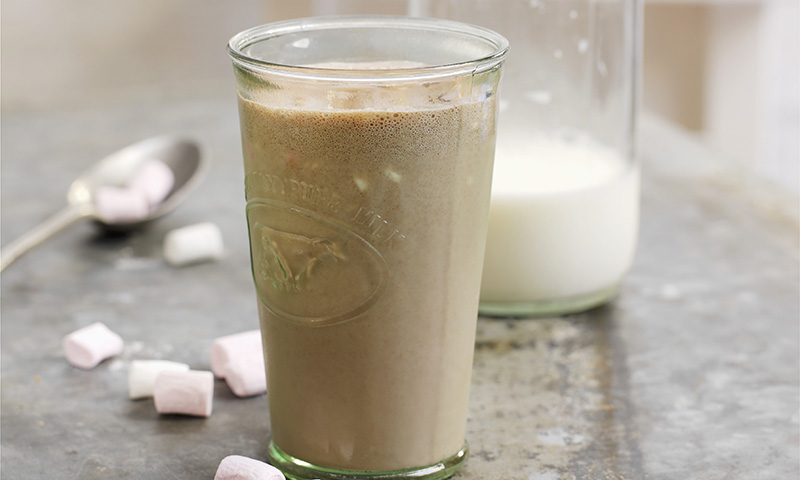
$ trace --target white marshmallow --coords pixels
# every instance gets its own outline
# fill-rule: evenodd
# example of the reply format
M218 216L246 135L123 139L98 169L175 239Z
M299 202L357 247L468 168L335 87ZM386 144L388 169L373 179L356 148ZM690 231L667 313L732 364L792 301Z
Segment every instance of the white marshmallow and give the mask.
M154 385L157 375L163 371L169 370L178 371L189 371L189 365L177 362L162 360L135 360L130 363L128 378L129 394L130 399L136 399L149 397L153 396Z
M230 361L237 358L261 357L263 363L263 354L261 332L257 329L221 337L214 340L211 347L210 362L211 369L218 378L226 378L227 366Z
M222 460L215 475L214 480L285 480L284 475L276 468L266 463L247 457L236 455L230 455Z
M179 414L206 417L211 416L213 404L214 380L213 372L207 371L187 371L165 370L158 374L155 381L153 395L156 410L161 414Z
M238 356L228 362L225 374L225 381L233 393L239 397L247 397L265 393L267 388L266 379L265 364L263 354L259 353L246 356Z
M135 175L128 185L128 189L138 192L144 196L151 208L162 202L170 193L175 181L175 177L171 168L159 160L152 159L147 161L137 170Z
M86 369L92 369L103 360L110 357L121 353L124 345L121 337L107 328L104 324L98 322L77 330L64 337L62 344L67 360L73 365L79 368Z
M178 266L210 260L215 260L223 257L224 249L221 231L214 223L206 222L172 230L165 236L163 248L165 260L172 266Z
M94 202L98 217L103 221L108 223L127 222L139 221L145 219L149 213L149 206L145 197L139 192L123 188L108 186L101 186L95 192Z

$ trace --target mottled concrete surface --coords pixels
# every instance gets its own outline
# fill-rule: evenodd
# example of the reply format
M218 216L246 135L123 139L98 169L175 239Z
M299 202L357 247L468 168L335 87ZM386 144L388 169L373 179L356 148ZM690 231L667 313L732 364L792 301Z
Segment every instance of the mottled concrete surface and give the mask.
M684 134L649 118L641 130L644 163L642 232L636 264L617 302L586 314L541 320L480 319L468 435L472 454L459 480L680 479L790 479L799 477L800 333L797 198L748 178L720 163ZM18 261L2 274L2 478L7 479L211 479L221 458L232 453L264 458L269 431L265 396L245 400L234 398L222 381L217 383L213 416L207 419L158 417L150 401L127 400L127 364L134 358L168 358L205 370L212 338L258 326L249 272L237 114L233 96L218 100L111 106L90 110L4 115L2 119L2 244L15 238L61 206L70 181L95 160L128 143L163 132L186 132L204 140L214 167L206 182L187 204L146 230L126 237L104 237L90 224L76 226ZM224 232L228 254L224 261L179 269L168 268L160 258L160 243L167 230L206 219L216 222ZM68 366L59 345L64 334L94 321L103 321L126 340L125 353L87 373Z

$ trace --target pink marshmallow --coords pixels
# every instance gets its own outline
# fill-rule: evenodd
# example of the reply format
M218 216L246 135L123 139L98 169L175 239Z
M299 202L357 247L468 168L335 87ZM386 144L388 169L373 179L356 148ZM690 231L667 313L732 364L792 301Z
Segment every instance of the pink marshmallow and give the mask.
M212 414L214 386L214 377L211 371L188 371L166 370L158 374L155 381L153 396L156 409L160 414L178 414L204 417L208 417Z
M103 323L98 322L77 330L64 337L62 344L67 360L74 366L84 369L92 369L103 360L121 353L124 345L121 337L106 327Z
M225 381L234 394L239 397L247 397L261 394L266 392L267 387L264 357L262 353L258 352L245 356L237 356L228 362L225 374Z
M213 342L211 348L210 363L211 369L218 378L226 378L227 365L230 361L236 358L247 358L257 356L263 357L261 334L259 330L252 330L240 333L217 338Z
M285 480L284 475L276 468L266 463L247 457L236 455L230 455L222 460L215 475L214 480Z
M103 221L109 223L126 222L130 222L142 220L148 216L149 212L149 206L144 195L133 190L116 187L107 186L103 186L96 189L94 201L98 217Z
M135 176L128 185L129 189L139 193L144 196L150 207L152 207L162 202L170 193L175 181L175 177L171 168L159 160L152 159L146 161L136 172Z

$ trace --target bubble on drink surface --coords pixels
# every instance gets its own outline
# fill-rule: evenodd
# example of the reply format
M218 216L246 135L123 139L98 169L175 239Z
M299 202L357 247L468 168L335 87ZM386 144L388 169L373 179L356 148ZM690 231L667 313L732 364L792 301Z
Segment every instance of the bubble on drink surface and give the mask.
M359 177L354 177L354 181L358 189L363 192L367 190L368 186L368 182L364 179Z
M391 180L396 183L400 182L402 178L401 174L389 168L387 168L384 172L387 177Z
M577 44L577 48L579 53L583 54L587 52L588 50L589 45L589 41L586 39L580 39Z

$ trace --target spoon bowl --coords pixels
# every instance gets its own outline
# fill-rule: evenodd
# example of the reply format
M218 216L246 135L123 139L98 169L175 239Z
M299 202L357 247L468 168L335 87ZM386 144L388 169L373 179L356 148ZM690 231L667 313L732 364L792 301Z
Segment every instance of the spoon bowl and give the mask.
M121 231L136 229L174 210L202 181L208 168L208 163L203 154L200 146L195 140L173 135L166 135L146 139L109 155L87 170L72 183L67 194L67 207L48 219L40 225L2 249L0 272L22 254L63 229L81 219L90 218L107 229ZM165 199L153 208L145 219L122 222L107 222L100 219L94 202L97 189L104 186L125 186L145 162L153 159L161 161L171 169L174 175L174 184Z
M186 197L203 179L207 166L199 145L194 141L186 138L169 135L150 138L129 146L106 157L93 166L72 183L67 195L68 204L76 206L90 205L91 215L97 222L109 227L122 228L137 228L168 213L184 201ZM175 181L167 197L158 205L144 219L130 222L105 222L98 217L93 207L96 189L102 186L116 186L121 187L127 184L141 166L149 159L156 159L167 165L173 172Z

